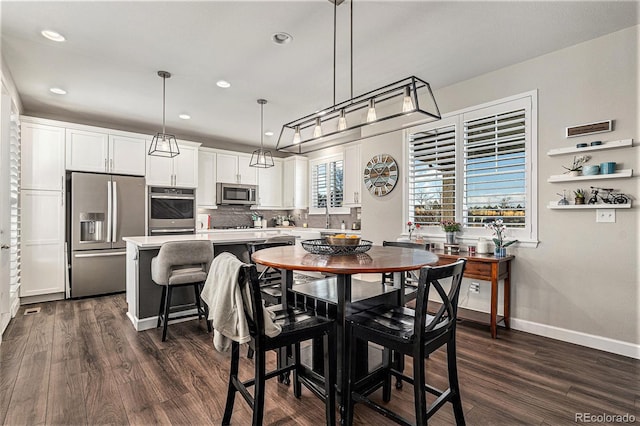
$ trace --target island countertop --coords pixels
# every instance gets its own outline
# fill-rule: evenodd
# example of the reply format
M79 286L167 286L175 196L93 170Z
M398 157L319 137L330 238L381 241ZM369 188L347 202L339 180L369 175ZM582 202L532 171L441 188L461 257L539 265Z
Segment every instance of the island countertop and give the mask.
M258 231L248 232L204 233L184 235L150 236L144 236L124 237L123 240L134 245L139 249L143 250L150 249L158 249L166 242L199 240L210 241L214 244L226 244L261 241L273 236L282 234L277 231Z

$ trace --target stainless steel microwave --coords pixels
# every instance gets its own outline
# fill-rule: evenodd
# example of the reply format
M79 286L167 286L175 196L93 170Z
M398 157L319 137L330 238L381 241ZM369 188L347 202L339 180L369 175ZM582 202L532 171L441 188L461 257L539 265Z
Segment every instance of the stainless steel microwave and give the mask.
M216 188L216 204L221 205L254 205L257 203L258 191L258 187L254 185L230 184L224 183L217 183Z

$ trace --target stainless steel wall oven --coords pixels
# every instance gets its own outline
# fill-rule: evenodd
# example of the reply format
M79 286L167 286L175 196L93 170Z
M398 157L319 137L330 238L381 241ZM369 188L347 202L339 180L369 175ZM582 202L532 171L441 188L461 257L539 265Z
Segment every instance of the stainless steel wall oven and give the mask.
M149 215L148 226L150 235L190 234L195 233L196 213L197 215L195 189L181 188L149 187L149 200L148 209Z

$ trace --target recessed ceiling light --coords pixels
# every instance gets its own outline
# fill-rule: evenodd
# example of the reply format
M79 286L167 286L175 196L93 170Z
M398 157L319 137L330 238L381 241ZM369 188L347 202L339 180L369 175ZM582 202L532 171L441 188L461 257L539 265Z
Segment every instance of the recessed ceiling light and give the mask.
M64 95L67 94L67 91L63 89L57 87L53 87L49 89L52 93L60 95Z
M41 35L50 40L58 42L62 42L66 40L64 36L57 32L52 30L45 30L41 31Z
M187 120L191 119L191 116L187 114L180 114L179 117L180 119Z
M281 44L286 44L292 41L293 37L289 34L284 32L279 32L272 35L272 41L276 44L283 45Z
M264 134L264 135L269 137L274 135L275 134L271 131L266 131Z
M220 80L216 82L216 84L217 86L223 88L228 88L232 85L230 83L224 80Z

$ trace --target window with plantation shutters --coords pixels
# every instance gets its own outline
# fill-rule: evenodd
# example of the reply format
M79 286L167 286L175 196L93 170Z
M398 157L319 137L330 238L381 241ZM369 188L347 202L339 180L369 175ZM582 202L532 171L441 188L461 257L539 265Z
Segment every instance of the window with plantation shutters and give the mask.
M490 115L483 117L464 121L464 176L463 227L481 227L488 221L502 219L508 227L524 227L526 223L526 115L524 108L512 111Z
M453 220L462 224L464 237L489 236L483 225L501 218L509 229L507 234L513 239L537 241L536 212L537 173L536 166L537 140L535 136L537 93L530 92L525 94L444 115L442 120L416 127L408 133L407 220L421 225L423 234L442 234L439 223L444 220Z
M342 156L334 156L328 158L313 160L310 161L311 183L311 204L309 212L312 214L317 213L324 213L327 206L330 213L348 213L349 209L343 207L344 185L343 160Z
M409 176L408 195L410 207L409 214L409 221L423 226L428 225L437 225L443 220L455 220L455 213L456 187L455 183L456 173L456 149L455 124L421 131L411 134L409 142Z

